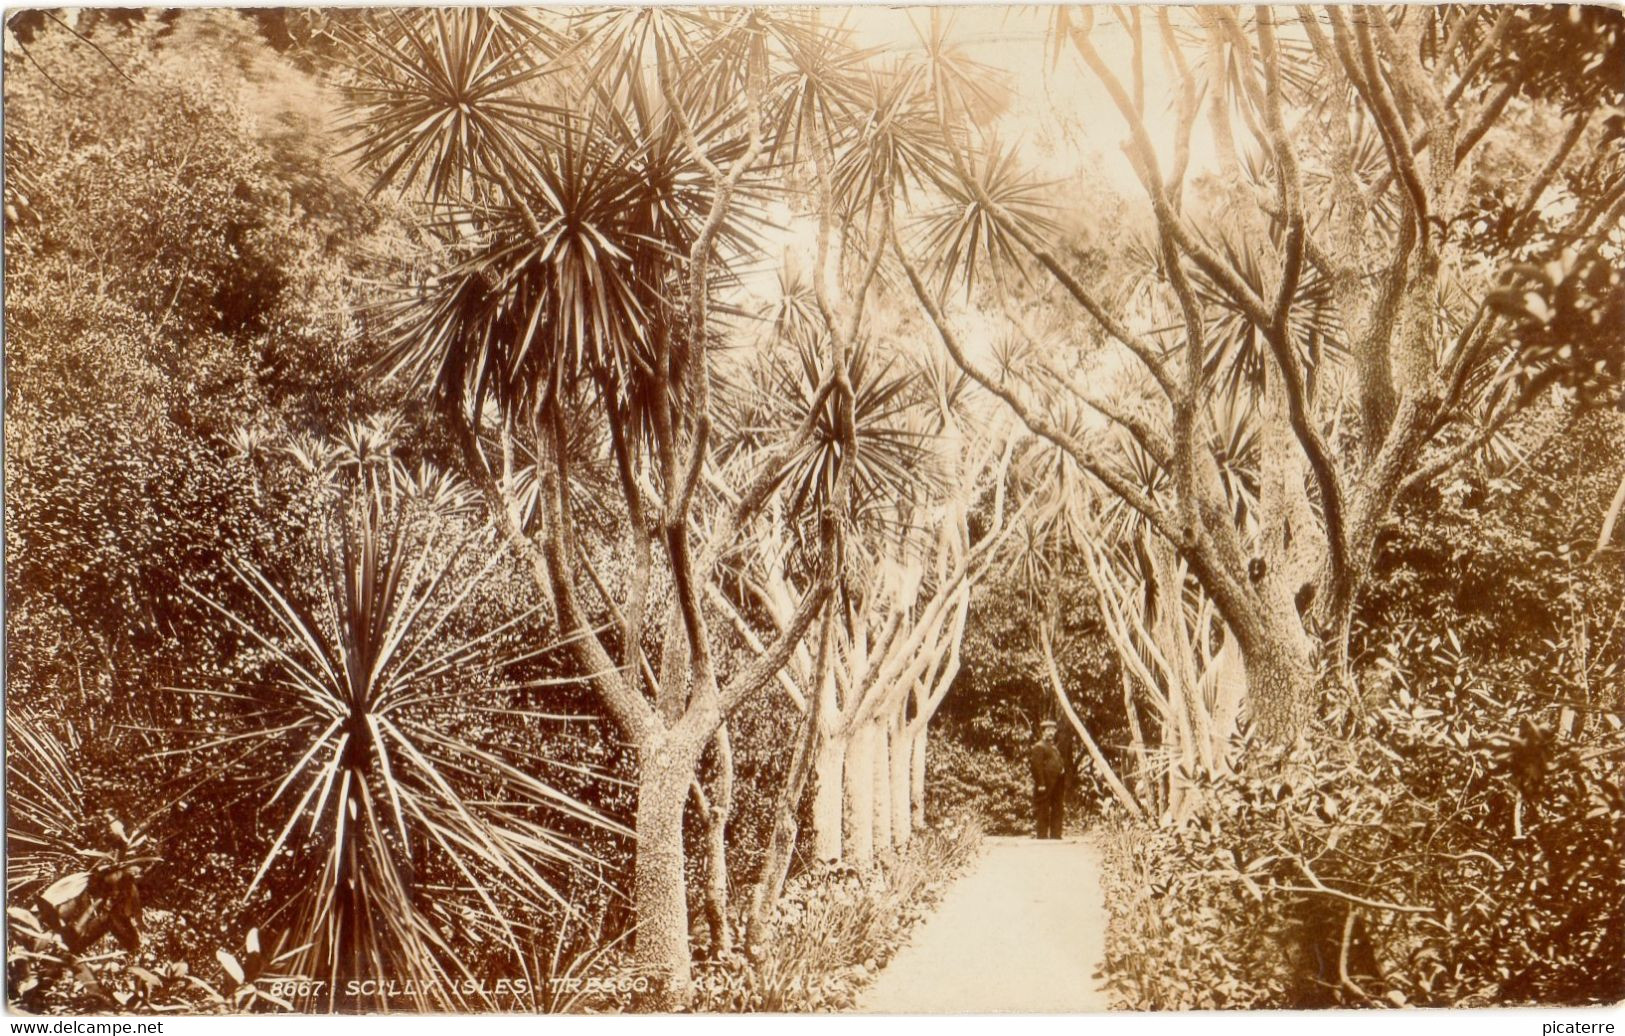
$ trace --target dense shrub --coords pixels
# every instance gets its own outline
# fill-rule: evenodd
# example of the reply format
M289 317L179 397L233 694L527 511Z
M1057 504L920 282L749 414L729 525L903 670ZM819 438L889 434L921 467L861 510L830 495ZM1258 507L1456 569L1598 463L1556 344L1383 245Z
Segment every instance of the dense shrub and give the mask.
M958 818L970 818L991 835L1030 835L1034 834L1033 783L1027 755L1033 738L1020 720L999 721L997 713L969 723L935 723L927 754L926 815L931 823L945 823ZM1110 800L1094 779L1087 759L1064 726L1057 739L1064 758L1070 760L1067 792L1064 797L1064 831L1070 835L1086 829L1112 808Z
M1008 747L973 747L954 734L944 733L932 739L927 756L926 809L928 819L937 823L960 817L974 817L990 835L1032 834L1033 827L1032 782L1024 755L1015 755L1026 746L1019 743Z
M1625 608L1615 554L1597 548L1597 523L1625 468L1621 415L1549 408L1531 413L1498 459L1478 460L1405 502L1379 545L1376 573L1356 625L1357 695L1334 689L1305 756L1283 770L1255 757L1247 774L1206 780L1203 811L1186 828L1118 829L1108 841L1108 981L1124 1004L1139 1008L1610 1002L1625 995L1625 877L1625 792L1621 792L1625 701Z
M1614 1002L1625 992L1625 796L1617 779L1625 738L1615 729L1570 741L1555 736L1555 717L1474 688L1451 699L1438 686L1419 696L1403 689L1364 719L1324 723L1308 756L1280 775L1230 776L1205 783L1206 815L1197 822L1152 831L1122 828L1108 840L1108 983L1125 1006L1139 1009L1295 1007L1384 1004L1445 1006Z
M1035 623L1052 620L1054 660L1071 703L1119 774L1128 774L1130 733L1121 703L1118 664L1105 634L1086 573L1077 558L1059 559L1036 584L1018 564L996 570L976 586L962 645L963 665L935 720L928 759L927 814L940 817L973 808L990 834L1032 834L1032 784L1026 755L1043 719L1060 720L1057 741L1073 782L1066 798L1067 829L1075 830L1101 814L1109 797L1094 766L1054 699ZM1052 619L1040 618L1044 606L1056 609ZM1043 605L1033 599L1039 593L1053 599Z
M107 889L139 877L139 905L125 918L141 943L58 969L70 979L30 987L63 1007L150 1009L209 997L232 981L213 956L229 935L237 952L257 919L241 913L241 837L254 821L235 796L245 823L203 823L195 773L174 749L208 723L206 712L165 689L219 675L241 653L241 641L209 621L190 593L238 603L225 559L252 555L280 577L298 569L301 534L312 522L324 495L287 462L268 463L288 432L336 430L352 412L377 405L376 390L349 374L370 342L353 317L352 277L364 271L383 213L331 168L320 87L261 47L248 20L232 12L174 12L152 20L135 11L125 19L80 18L74 32L57 19L7 27L29 36L28 55L6 51L6 594L8 719L20 708L54 719L23 736L50 735L61 747L73 774L74 825L49 833L60 857L8 887L8 904L37 922L14 945L37 943L43 961L77 951L50 943L71 926L61 909L106 914ZM87 853L124 853L129 842L160 858L128 869ZM87 873L84 891L61 882Z

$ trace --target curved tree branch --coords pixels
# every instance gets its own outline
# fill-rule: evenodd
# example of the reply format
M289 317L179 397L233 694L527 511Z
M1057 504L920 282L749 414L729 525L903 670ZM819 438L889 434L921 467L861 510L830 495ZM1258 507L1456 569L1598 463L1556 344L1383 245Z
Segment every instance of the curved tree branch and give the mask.
M1180 534L1171 516L1148 496L1103 462L1090 450L1067 433L1041 416L1014 392L982 371L970 361L955 333L902 247L893 227L892 238L893 251L902 265L915 295L954 361L966 374L1006 404L1033 433L1055 444L1084 469L1093 475L1153 524L1159 532L1175 543L1186 543L1189 538Z

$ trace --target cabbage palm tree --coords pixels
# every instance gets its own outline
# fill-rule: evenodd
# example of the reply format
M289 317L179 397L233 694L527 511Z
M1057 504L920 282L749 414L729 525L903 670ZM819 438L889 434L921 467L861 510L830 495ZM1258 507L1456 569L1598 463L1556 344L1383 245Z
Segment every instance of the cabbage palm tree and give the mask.
M267 826L258 866L242 897L262 925L283 932L287 973L319 981L304 1007L386 1009L394 1006L386 988L358 1001L347 989L350 980L390 976L418 1010L499 1006L461 990L480 987L477 954L496 950L520 969L529 958L524 915L571 909L563 879L596 873L597 861L580 838L586 832L631 833L549 782L564 771L536 772L536 722L511 706L515 693L534 693L567 678L526 675L527 664L559 649L516 642L537 609L500 617L482 630L469 621L470 612L491 589L505 555L454 521L417 507L378 480L361 480L320 531L317 591L283 584L250 560L231 563L237 591L228 599L197 595L204 607L245 646L241 664L181 692L197 699L200 726L175 754L234 803L247 797Z
M770 680L809 631L834 582L827 557L777 636L725 682L717 674L704 599L721 555L784 482L784 469L816 432L812 418L756 452L750 478L736 495L714 495L704 474L714 454L713 354L731 334L713 298L730 283L730 260L750 249L753 204L771 164L796 154L795 143L831 133L825 121L842 106L845 36L805 14L757 8L723 11L643 9L560 17L522 32L480 9L407 16L356 42L355 154L379 179L418 197L435 248L385 312L396 333L380 369L414 383L439 407L496 522L550 606L582 678L638 751L635 955L654 982L653 1007L679 1007L691 988L681 836L683 803L705 748L730 711ZM576 499L570 428L583 422L605 429L605 461L619 488L617 570L599 571ZM538 459L536 516L523 516L505 460L520 445ZM843 349L852 334L834 334L816 393L851 406ZM840 496L849 474L830 487Z
M1473 254L1479 245L1450 227L1478 217L1468 157L1502 131L1511 98L1525 95L1556 146L1511 188L1499 226L1552 223L1506 251L1557 253L1560 239L1588 257L1616 230L1625 207L1616 154L1599 180L1577 146L1619 86L1550 76L1547 63L1521 47L1550 15L1468 9L1220 8L1119 19L1132 45L1107 54L1094 31L1097 9L1054 8L1051 17L1052 54L1078 58L1111 100L1156 234L1151 266L1161 311L1125 311L1089 280L1055 235L998 194L986 174L999 142L976 131L949 91L934 86L945 138L964 147L950 167L985 231L974 266L1018 260L1078 322L1093 329L1146 384L1142 407L1074 386L1047 400L977 364L929 272L969 249L969 234L946 255L920 255L898 233L895 248L919 303L956 362L1146 522L1181 555L1237 640L1246 669L1250 707L1266 742L1294 744L1314 711L1318 662L1324 657L1345 687L1351 681L1348 630L1357 597L1371 574L1378 532L1402 495L1475 452L1530 401L1506 386L1520 371L1572 385L1582 403L1596 394L1522 337L1523 317L1502 311L1496 278ZM1207 410L1217 384L1234 374L1260 388L1258 505L1251 524L1234 509ZM1150 494L1094 436L1075 437L1064 428L1066 407L1082 405L1128 436L1169 482L1164 495ZM1160 44L1171 72L1172 134L1151 132L1143 61ZM1217 166L1206 187L1193 171L1192 132L1204 114L1211 125ZM1557 175L1573 175L1588 197L1570 214L1542 205ZM1586 26L1573 40L1600 68L1612 46L1609 32ZM1577 330L1566 356L1575 357L1597 340Z

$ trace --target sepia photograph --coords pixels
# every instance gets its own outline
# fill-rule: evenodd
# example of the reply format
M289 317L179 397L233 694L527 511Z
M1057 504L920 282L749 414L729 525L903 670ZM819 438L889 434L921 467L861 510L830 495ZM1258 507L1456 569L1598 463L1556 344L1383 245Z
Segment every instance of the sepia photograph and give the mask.
M702 6L9 8L4 16L4 817L6 1012L15 1017L164 1019L258 1015L1022 1015L1524 1007L1523 1036L1559 1033L1625 997L1625 8L1499 5Z

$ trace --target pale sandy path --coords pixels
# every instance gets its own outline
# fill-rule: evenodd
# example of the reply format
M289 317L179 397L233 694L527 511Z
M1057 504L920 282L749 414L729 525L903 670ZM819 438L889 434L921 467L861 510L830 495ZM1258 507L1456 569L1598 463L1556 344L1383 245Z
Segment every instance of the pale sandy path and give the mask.
M870 1013L1059 1013L1104 1011L1110 1004L1093 976L1102 959L1105 921L1096 848L1081 838L1058 841L996 837L987 839L981 856L945 894L935 913L914 930L912 937L860 999L856 1011Z

